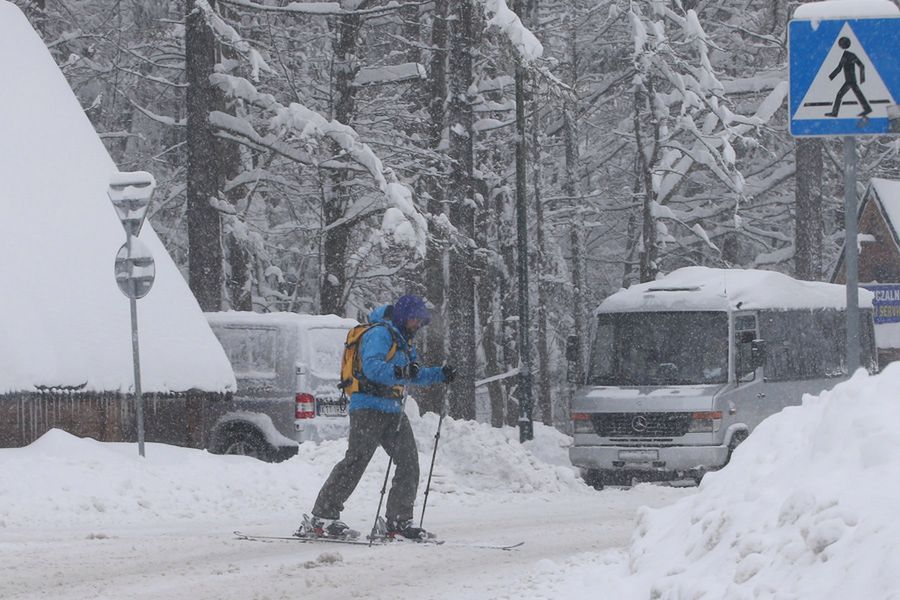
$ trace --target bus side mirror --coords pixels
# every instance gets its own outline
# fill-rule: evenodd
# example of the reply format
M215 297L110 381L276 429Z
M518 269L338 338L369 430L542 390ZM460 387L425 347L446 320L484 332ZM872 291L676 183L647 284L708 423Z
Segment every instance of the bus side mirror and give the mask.
M567 381L570 383L576 383L579 381L578 364L578 359L580 351L580 337L577 335L569 335L566 340L566 349L565 353L567 364Z
M765 340L759 339L754 339L751 343L751 358L752 368L754 369L765 366L766 362L766 344Z

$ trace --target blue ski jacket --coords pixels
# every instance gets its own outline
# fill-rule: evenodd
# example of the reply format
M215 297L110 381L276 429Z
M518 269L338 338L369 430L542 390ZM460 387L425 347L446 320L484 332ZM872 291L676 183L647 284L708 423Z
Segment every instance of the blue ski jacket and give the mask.
M443 382L445 378L441 367L422 367L414 380L397 379L394 374L394 366L402 367L417 360L416 349L394 325L383 317L387 306L382 306L373 310L369 316L369 322L382 324L367 331L362 337L360 345L360 357L363 374L371 381L388 386L405 385L427 386ZM402 399L388 398L358 391L351 394L349 412L362 409L372 409L386 413L399 413L402 409ZM397 349L390 361L385 359L395 339L397 343Z

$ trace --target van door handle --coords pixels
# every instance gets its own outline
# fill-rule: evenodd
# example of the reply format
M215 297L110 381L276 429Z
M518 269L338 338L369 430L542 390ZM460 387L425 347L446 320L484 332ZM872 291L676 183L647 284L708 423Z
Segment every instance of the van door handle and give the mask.
M767 395L763 392L759 392L758 394L757 392L757 398L765 398L766 396Z

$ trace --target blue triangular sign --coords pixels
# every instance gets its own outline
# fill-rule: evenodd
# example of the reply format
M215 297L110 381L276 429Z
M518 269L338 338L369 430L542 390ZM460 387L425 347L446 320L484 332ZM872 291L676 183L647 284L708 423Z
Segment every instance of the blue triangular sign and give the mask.
M882 135L900 132L900 116L897 104L900 94L900 18L880 18L876 19L840 19L813 21L791 21L789 29L790 73L790 131L795 136Z

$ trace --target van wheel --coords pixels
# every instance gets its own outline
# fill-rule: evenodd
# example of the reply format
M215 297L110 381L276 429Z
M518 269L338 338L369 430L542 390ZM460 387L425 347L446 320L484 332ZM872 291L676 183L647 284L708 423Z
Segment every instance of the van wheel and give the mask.
M218 448L218 453L223 454L240 455L252 457L260 460L269 462L272 461L274 455L273 448L267 443L262 435L258 430L249 428L240 428L228 430Z
M582 472L582 476L586 484L597 490L603 490L605 486L609 485L620 486L632 486L634 482L631 475L625 472L614 470L592 469L587 469Z
M741 430L734 433L729 444L728 450L728 454L726 464L730 462L732 455L734 451L748 436L748 432L745 430Z
M582 473L582 477L585 483L596 490L600 491L604 489L603 471L594 469L585 469Z

